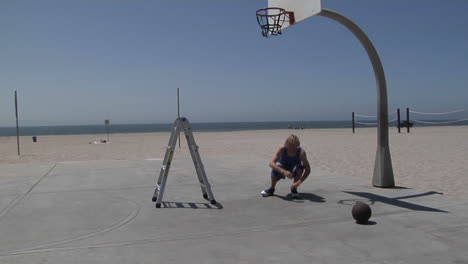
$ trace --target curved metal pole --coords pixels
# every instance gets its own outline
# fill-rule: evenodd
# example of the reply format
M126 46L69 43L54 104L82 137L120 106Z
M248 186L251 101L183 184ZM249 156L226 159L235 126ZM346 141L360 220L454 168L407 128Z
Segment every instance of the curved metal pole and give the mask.
M390 151L389 150L388 127L388 116L387 93L385 76L382 64L375 48L370 40L364 32L354 23L351 20L340 14L331 10L323 9L318 15L330 18L340 23L350 30L359 40L364 47L371 61L374 71L375 77L377 84L377 90L378 110L377 114L378 120L378 143L374 168L373 181L373 185L377 187L395 187Z

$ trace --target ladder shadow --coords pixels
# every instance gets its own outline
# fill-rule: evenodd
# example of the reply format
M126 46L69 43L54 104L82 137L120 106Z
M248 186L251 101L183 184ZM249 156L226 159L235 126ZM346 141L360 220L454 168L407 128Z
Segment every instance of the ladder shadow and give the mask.
M219 203L217 201L215 205L214 205L210 203L205 203L185 202L174 202L168 201L170 202L162 202L161 204L161 208L166 208L171 209L175 208L184 209L182 208L189 209L223 209L224 207Z

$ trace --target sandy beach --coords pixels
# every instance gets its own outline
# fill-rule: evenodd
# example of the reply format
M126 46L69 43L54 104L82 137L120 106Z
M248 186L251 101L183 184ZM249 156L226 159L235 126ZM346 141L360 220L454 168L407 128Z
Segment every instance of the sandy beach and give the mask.
M206 132L194 133L202 157L213 157L231 160L234 165L237 157L243 156L258 161L258 166L265 167L265 178L269 175L268 163L277 147L282 144L287 135L292 133L298 135L311 163L313 169L322 171L323 176L329 175L352 176L368 180L370 186L372 177L376 147L376 128L360 128L353 135L350 129L315 129L293 130L242 131L234 132ZM457 127L427 127L413 128L410 134L403 132L399 135L394 127L390 129L390 147L396 184L399 186L418 189L424 191L434 191L458 197L468 198L468 139L468 125ZM111 134L110 144L89 144L100 139L107 139L105 135L38 136L38 143L33 143L31 137L21 137L21 156L17 157L16 137L0 137L0 164L25 163L49 163L71 161L98 160L135 160L163 158L170 133L136 134ZM189 153L183 137L182 146L176 150L175 157L188 157ZM310 178L308 184L313 184L313 178Z

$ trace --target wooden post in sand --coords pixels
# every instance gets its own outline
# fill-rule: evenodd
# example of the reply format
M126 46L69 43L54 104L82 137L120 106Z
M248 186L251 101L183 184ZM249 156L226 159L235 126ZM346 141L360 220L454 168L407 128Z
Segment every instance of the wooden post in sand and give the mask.
M406 110L407 120L407 133L410 133L410 120L409 113L409 109L407 106Z
M105 120L106 131L107 137L107 141L105 142L109 143L109 126L110 122L109 120Z
M356 113L352 112L352 132L355 133L355 114Z
M180 114L179 99L179 88L177 88L177 104L178 114L178 118L180 118ZM179 132L178 138L179 136L178 142L179 140L179 148L181 147L180 134Z
M398 107L397 112L397 121L398 133L401 133L401 129L400 114L400 110Z
M17 142L17 151L19 157L20 155L20 148L19 137L19 133L18 116L18 111L17 96L17 92L15 89L15 110L16 122L16 126Z

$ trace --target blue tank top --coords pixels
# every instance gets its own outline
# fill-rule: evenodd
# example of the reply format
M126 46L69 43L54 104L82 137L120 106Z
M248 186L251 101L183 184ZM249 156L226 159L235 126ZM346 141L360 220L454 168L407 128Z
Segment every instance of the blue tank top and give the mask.
M283 153L279 159L278 162L284 166L292 167L298 164L301 164L300 153L301 153L301 149L300 146L297 150L295 155L293 156L288 156L286 147L283 147Z

